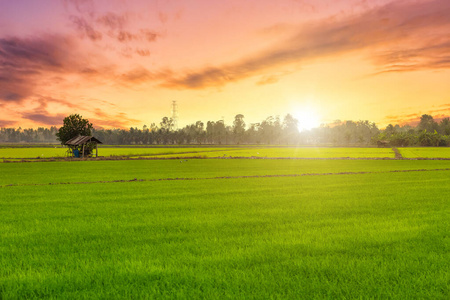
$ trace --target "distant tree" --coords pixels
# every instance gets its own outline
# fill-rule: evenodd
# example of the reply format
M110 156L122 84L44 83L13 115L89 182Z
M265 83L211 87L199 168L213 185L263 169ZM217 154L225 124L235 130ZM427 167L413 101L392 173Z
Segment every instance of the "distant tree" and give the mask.
M284 119L283 122L283 135L285 140L283 141L288 144L291 143L289 142L296 143L297 142L299 134L298 125L299 121L289 114L287 114Z
M163 132L168 132L172 130L173 130L173 122L172 118L164 117L163 117L161 122L160 123L160 130L161 128Z
M63 145L69 140L80 135L85 136L90 136L93 128L92 122L91 124L88 119L84 119L81 115L77 114L73 114L63 119L63 125L56 134L57 139Z
M439 124L439 133L445 135L450 135L450 118L446 117L447 118L442 119L440 123Z
M260 123L258 131L260 136L260 140L264 143L266 144L270 144L274 142L274 120L272 116L270 116L264 120Z
M238 144L242 142L245 131L245 127L246 125L244 121L244 115L240 114L239 114L235 116L235 119L233 123L233 133L235 137L235 141Z
M428 132L433 132L438 129L438 125L434 120L432 116L427 114L423 114L420 118L420 121L417 127L418 131L420 132L424 130L425 130Z
M247 139L247 143L253 144L257 143L258 144L260 143L258 135L258 131L260 124L258 123L251 123L246 133Z
M228 133L227 130L227 129L223 120L217 120L219 121L215 122L214 130L216 142L218 144L222 144L226 138Z
M396 128L391 124L390 124L386 127L385 132L388 136L389 136L396 133Z

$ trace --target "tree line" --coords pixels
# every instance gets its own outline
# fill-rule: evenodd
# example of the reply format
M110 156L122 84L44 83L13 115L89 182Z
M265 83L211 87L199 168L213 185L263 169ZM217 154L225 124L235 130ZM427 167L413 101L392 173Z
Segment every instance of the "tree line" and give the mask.
M118 145L159 145L204 144L218 145L237 144L288 145L358 146L364 146L377 145L378 140L393 146L450 146L450 118L445 118L437 122L431 115L423 114L417 126L406 125L402 126L389 124L385 129L380 130L374 122L366 121L339 121L301 132L297 129L300 122L288 113L284 118L270 116L258 123L246 124L244 115L239 114L234 117L233 123L228 125L223 120L203 122L199 121L179 129L174 129L174 121L170 118L164 117L159 124L153 123L149 126L144 125L143 128L132 127L128 129L92 129L91 133L105 144ZM26 129L0 128L0 143L57 143L58 128L53 126L49 128Z

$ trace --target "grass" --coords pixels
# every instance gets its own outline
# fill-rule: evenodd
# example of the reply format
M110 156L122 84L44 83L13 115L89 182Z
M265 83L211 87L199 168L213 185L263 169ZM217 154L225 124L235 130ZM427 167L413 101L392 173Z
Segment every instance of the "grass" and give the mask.
M189 160L182 163L178 161L111 161L2 164L0 198L0 299L46 298L150 298L248 298L252 299L285 298L321 299L326 298L407 298L446 299L449 293L450 269L450 208L449 171L430 171L448 166L446 161L299 160ZM221 176L338 172L363 170L376 172L402 170L431 169L427 171L267 178L232 178L173 181L156 181L28 186L3 186L9 184L77 182L83 174L91 180L127 179L131 177L161 179L175 177L210 178Z
M39 184L81 182L90 182L122 180L148 180L174 178L203 178L249 176L282 175L297 175L315 173L362 172L388 172L396 170L416 170L420 169L429 170L450 168L450 161L423 160L419 161L397 160L293 160L283 159L279 160L239 159L208 160L198 159L184 159L180 160L158 160L154 161L142 160L104 161L85 161L22 163L5 163L1 164L0 181L0 187L8 185Z
M198 154L190 153L182 155L181 157L191 157L196 156L211 157L264 157L273 158L277 157L294 158L340 158L344 157L355 158L382 158L386 157L390 158L394 158L395 154L392 149L374 148L336 148L314 147L281 147L277 148L273 147L260 147L262 148L253 147L251 148L229 149L218 151L211 152L207 151ZM176 157L181 155L174 154L169 155L165 155L162 157Z
M410 148L399 148L399 150L403 157L408 158L450 158L450 148L446 147L421 147L423 148L415 147L417 148L412 147Z
M386 157L394 159L395 155L392 149L368 148L332 148L310 147L260 147L252 146L230 147L202 147L198 148L186 147L174 147L168 148L154 147L150 148L136 147L105 147L99 146L99 156L103 156L107 157L112 156L151 157L161 157L165 158L172 157L181 157L185 158L196 157L269 157L316 158L335 158L344 157L359 158L363 157L378 158ZM0 148L0 158L9 159L21 159L26 158L30 159L41 158L62 157L66 157L67 148L55 147L51 148L47 147L15 148Z
M219 151L221 150L226 151L230 148L163 148L159 147L153 148L129 147L105 147L99 146L99 156L152 156L176 154L191 153L198 155L198 153ZM14 159L31 158L42 158L63 157L67 156L67 148L59 146L55 146L53 147L41 147L19 148L0 148L0 158L10 158Z
M41 158L60 157L64 157L67 150L67 148L63 148L60 146L54 146L52 147L46 147L16 148L0 148L0 158L15 158L19 159L24 158Z
M283 146L238 146L216 147L205 145L201 147L172 146L168 147L117 146L99 145L99 155L104 157L117 156L140 157L171 158L178 157L183 158L202 157L206 158L229 157L251 157L276 158L280 157L287 158L393 158L396 156L391 148L356 148L335 147L331 148L323 147L305 147ZM0 159L4 159L11 160L16 159L59 158L65 157L67 149L57 145L53 145L50 147L0 147ZM425 147L419 148L398 148L404 158L450 158L450 148L444 147Z

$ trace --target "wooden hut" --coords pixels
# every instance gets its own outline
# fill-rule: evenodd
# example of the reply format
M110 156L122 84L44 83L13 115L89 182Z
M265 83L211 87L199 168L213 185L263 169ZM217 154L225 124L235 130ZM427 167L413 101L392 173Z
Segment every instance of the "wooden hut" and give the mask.
M96 151L95 156L98 157L98 143L102 144L102 142L94 137L92 136L78 136L69 140L64 144L68 146L73 150L73 152L74 156L79 157L85 157L85 155L91 154L86 151L90 149L85 145L93 143L95 144L95 149ZM76 156L76 152L81 145L82 147L81 156L80 153Z
M377 145L379 148L383 148L389 146L389 141L385 140L379 140L377 141Z

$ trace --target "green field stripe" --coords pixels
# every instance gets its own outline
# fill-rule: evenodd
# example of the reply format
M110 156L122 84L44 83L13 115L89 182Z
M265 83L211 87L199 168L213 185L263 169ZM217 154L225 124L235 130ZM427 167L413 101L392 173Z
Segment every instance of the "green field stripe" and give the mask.
M289 177L316 176L345 175L379 174L388 173L422 172L429 171L450 171L450 168L442 168L438 169L426 169L404 170L375 171L342 172L314 173L290 174L257 175L228 176L204 177L186 177L164 178L142 179L138 179L136 178L128 180L123 179L119 180L99 181L73 182L40 183L32 184L9 184L0 186L0 188L9 187L32 186L40 186L63 185L95 184L104 183L117 183L140 182L174 181L192 181L218 179L235 179L258 178L266 178Z

